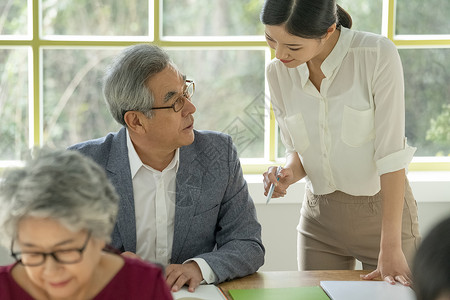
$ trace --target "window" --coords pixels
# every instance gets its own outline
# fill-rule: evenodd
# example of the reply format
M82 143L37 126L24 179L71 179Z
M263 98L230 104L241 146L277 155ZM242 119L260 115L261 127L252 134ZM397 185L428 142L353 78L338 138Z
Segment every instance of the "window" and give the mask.
M40 11L42 15L41 29L43 37L54 38L61 38L66 39L67 37L74 36L70 39L82 39L91 36L91 39L96 36L113 37L138 37L149 36L151 26L149 26L149 5L151 5L148 0L129 0L125 1L115 0L40 0L41 6Z
M0 156L2 160L14 160L19 158L19 155L28 149L29 129L29 112L28 108L29 90L29 64L28 64L30 53L26 47L4 47L0 49L0 134L1 138L0 143Z
M406 133L409 143L417 147L416 157L413 161L412 169L421 170L433 169L438 170L450 170L450 91L447 84L450 79L450 71L446 65L450 56L450 5L449 1L434 0L422 1L391 0L386 2L385 9L386 13L384 31L387 35L398 47L403 64L405 79L406 121Z
M142 42L152 42L164 47L181 70L196 81L196 128L224 131L232 136L247 173L260 173L275 161L281 161L284 154L273 115L270 111L264 72L271 55L263 36L264 29L258 19L263 0L127 0L9 0L0 2L0 167L19 161L30 146L37 145L65 147L78 142L103 136L120 128L109 115L101 94L101 80L105 66L126 46ZM339 4L352 15L354 29L384 34L396 42L404 65L406 94L406 131L409 143L419 148L411 170L450 170L450 126L449 83L450 71L445 66L450 57L449 2L442 0L421 1L389 0L362 1L338 0Z
M121 49L78 47L63 48L59 47L42 47L42 80L41 84L42 90L42 117L41 121L42 127L42 142L51 147L67 147L78 142L104 136L111 131L116 131L121 128L110 115L102 96L101 83L103 72L107 64Z

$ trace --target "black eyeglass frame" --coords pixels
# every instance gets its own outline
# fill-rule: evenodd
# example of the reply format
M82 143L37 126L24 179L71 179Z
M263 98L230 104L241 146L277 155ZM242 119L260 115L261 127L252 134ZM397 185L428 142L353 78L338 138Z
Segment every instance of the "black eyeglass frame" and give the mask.
M195 84L193 80L185 80L185 84L186 88L182 95L178 98L175 101L171 106L157 107L150 108L152 109L150 110L167 109L173 109L176 113L183 109L186 100L185 99L191 100L191 98L195 92ZM180 100L178 99L183 99L181 100L183 101L181 106L177 111L175 108L176 103ZM192 93L188 94L189 89L192 85Z
M31 267L35 266L39 266L45 263L47 256L52 256L55 261L62 264L73 264L77 263L81 261L83 257L83 252L84 252L91 237L92 232L89 230L86 240L81 248L76 248L60 250L55 251L51 252L36 252L32 251L18 252L13 252L14 239L12 240L11 245L11 256L19 263L25 266L29 266ZM29 254L42 255L42 262L35 264L26 264L18 257L22 254ZM70 262L65 261L61 261L58 257L57 252L67 252L69 251L76 251L80 254L78 259Z

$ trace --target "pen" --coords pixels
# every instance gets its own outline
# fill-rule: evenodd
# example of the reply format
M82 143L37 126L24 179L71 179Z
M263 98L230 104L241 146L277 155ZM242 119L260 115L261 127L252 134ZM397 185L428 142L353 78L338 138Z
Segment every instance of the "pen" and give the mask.
M271 198L274 191L275 185L272 183L271 185L267 196L266 205L268 204ZM279 177L278 176L282 168L281 166L278 166L276 173L277 182L279 179Z

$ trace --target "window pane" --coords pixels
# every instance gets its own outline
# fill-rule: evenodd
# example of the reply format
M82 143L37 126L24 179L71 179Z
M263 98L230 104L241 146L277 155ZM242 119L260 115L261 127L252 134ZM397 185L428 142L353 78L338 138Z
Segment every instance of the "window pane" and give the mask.
M196 90L193 101L197 108L195 115L195 129L203 129L221 131L231 135L241 158L253 157L262 158L264 154L263 146L264 134L264 84L265 50L170 50L170 55L181 71L196 82Z
M101 81L106 65L110 64L113 57L119 53L118 49L105 50L93 49L44 49L43 54L43 61L44 65L43 74L43 112L44 134L43 138L44 144L54 147L65 147L81 141L101 137L112 131L116 131L121 127L111 116L103 99L101 88Z
M29 89L28 82L28 51L25 47L18 49L0 49L0 144L0 160L20 160L22 155L28 148L29 123L28 112L28 93Z
M396 15L396 34L450 34L450 1L446 0L397 0Z
M75 1L69 0L42 0L42 30L44 35L98 35L111 36L116 35L120 36L133 35L148 35L148 0L79 0Z
M163 0L163 35L168 36L225 36L248 35L264 35L263 27L259 20L259 14L263 4L263 0L195 0Z
M277 125L277 138L276 153L276 157L279 158L283 158L285 157L285 153L286 149L281 139L281 132L278 126L278 122Z
M352 29L371 32L381 34L382 6L383 0L360 1L348 0L338 0L337 3L351 15L353 22Z
M27 1L25 0L2 0L0 3L0 35L28 35Z
M450 88L448 84L450 81L450 71L447 64L450 60L450 49L404 49L399 51L403 65L405 77L406 119L406 135L410 145L417 147L416 156L423 156L450 155Z

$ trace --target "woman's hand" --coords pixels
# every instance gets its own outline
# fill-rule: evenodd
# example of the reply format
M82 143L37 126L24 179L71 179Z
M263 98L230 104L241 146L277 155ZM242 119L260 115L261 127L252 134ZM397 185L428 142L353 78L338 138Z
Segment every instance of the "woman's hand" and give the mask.
M276 198L286 196L288 186L293 183L293 172L291 168L282 168L278 174L278 176L276 174L277 170L277 166L270 166L267 171L263 173L264 193L266 197L268 193L271 185L272 184L276 185L274 191L271 198ZM278 181L277 176L279 179Z
M397 171L388 173L381 175L381 191L383 199L382 210L383 211L381 235L377 269L363 277L363 279L373 279L379 276L385 281L392 284L399 282L404 285L408 286L412 283L411 278L411 273L406 259L401 247L402 215L404 199L405 171L406 170L402 169Z
M385 281L391 284L395 284L396 281L406 286L410 286L412 282L410 268L409 268L404 254L401 249L398 247L389 251L380 251L378 261L377 269L367 275L361 276L363 279L370 280L380 277Z
M277 166L273 166L269 167L267 171L263 173L264 179L263 178L264 188L264 195L267 196L272 182L275 186L275 188L271 198L276 198L285 196L287 188L292 184L305 177L306 173L300 160L299 155L295 152L290 152L286 154L286 163L284 168L282 168L278 175L278 181L277 178Z

